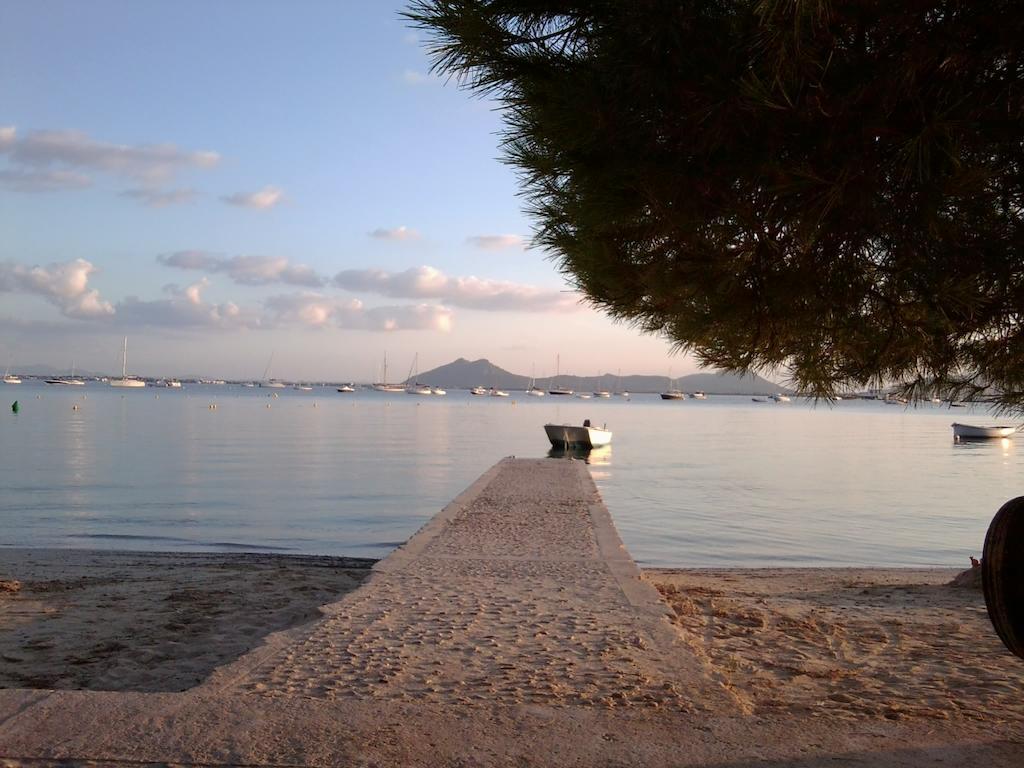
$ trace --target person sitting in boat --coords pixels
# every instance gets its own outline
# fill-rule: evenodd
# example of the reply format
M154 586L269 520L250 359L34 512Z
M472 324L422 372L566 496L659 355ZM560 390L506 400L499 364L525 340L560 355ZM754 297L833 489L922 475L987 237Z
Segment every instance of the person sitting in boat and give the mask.
M583 426L588 428L591 427L591 423L590 419L585 419L583 423Z

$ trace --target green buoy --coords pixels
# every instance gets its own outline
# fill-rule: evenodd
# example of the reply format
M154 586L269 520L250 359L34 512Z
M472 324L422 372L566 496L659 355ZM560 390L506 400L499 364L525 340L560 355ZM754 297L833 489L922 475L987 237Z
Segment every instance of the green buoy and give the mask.
M12 412L16 414L17 413L18 413L20 409L18 401L14 401L11 407Z

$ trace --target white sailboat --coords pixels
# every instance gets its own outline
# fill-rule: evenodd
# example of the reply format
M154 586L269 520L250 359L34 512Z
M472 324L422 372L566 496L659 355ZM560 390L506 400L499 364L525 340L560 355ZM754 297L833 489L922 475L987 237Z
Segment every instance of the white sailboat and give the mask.
M676 382L671 376L671 367L669 373L669 389L666 391L659 394L662 400L685 400L687 397L686 393L676 388Z
M393 393L406 391L402 385L387 383L387 356L385 351L383 360L382 375L382 381L372 384L372 388L377 391Z
M538 397L542 397L546 394L543 390L536 386L536 380L534 374L534 366L531 366L531 374L530 383L526 393L529 396Z
M8 384L21 384L22 380L17 376L10 373L10 363L8 363L3 379L3 383Z
M429 396L433 394L432 389L428 386L419 384L416 380L418 373L418 353L415 353L411 367L406 381L407 385L405 390L408 395Z
M57 377L45 380L45 383L51 385L78 386L84 386L85 382L75 377L76 365L73 360L70 377L66 378L61 377Z
M287 385L279 380L267 378L274 358L274 352L272 351L267 364L261 381L259 385L262 388L285 388Z
M122 368L122 377L119 379L110 378L109 385L114 387L129 388L141 388L146 386L146 382L134 377L129 377L126 372L127 338L125 335L123 343Z
M601 386L602 378L599 374L597 381L597 387L593 393L594 397L603 398L610 398L612 393Z
M623 390L621 384L621 367L618 371L617 377L616 390L615 395L623 397L628 398L630 393L626 390Z
M560 375L560 354L556 356L556 375L552 386L548 391L549 394L555 396L573 396L574 390L558 387L558 379Z

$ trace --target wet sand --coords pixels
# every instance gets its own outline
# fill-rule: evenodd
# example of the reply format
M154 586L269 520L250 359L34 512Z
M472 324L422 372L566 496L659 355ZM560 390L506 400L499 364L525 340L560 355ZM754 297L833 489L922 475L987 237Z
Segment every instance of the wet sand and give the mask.
M312 621L322 615L318 607L342 598L367 578L373 559L245 554L136 553L70 550L0 549L0 582L17 582L0 593L0 688L124 691L182 691L198 685L214 670L260 645L268 634Z

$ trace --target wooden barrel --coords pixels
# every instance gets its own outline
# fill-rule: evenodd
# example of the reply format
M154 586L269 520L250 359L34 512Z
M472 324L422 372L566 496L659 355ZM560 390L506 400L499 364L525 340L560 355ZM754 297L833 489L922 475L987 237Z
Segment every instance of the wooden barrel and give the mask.
M988 613L996 632L1008 649L1019 657L1024 658L1024 496L1007 501L999 510L989 526L984 545L982 568L983 587Z

